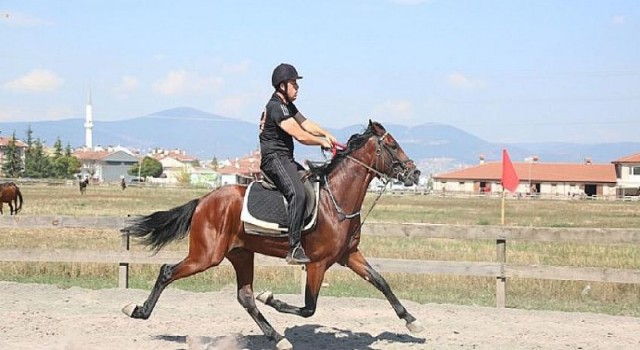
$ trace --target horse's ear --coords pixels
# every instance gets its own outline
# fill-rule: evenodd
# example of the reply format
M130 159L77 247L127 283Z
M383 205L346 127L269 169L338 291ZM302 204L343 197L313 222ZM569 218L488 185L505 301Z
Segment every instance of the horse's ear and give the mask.
M369 118L369 123L368 127L371 128L372 128L373 124L372 120L370 119Z

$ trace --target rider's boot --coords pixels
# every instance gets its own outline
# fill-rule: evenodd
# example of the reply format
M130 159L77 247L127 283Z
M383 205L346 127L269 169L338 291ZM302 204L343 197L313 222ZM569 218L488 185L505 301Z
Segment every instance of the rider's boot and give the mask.
M300 238L301 238L301 232L290 232L289 239L290 248L285 261L289 264L295 265L302 264L306 264L310 262L310 260L306 254L302 246Z

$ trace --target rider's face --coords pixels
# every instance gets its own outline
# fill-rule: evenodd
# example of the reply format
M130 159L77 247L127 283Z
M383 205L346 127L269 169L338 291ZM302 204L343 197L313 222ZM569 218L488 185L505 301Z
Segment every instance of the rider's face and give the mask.
M299 87L296 80L290 80L288 81L287 82L287 87L286 92L287 90L287 96L290 102L296 100Z

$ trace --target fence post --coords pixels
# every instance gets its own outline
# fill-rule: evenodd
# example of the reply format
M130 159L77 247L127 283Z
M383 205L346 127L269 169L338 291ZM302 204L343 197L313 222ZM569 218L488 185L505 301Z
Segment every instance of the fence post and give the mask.
M500 238L502 239L497 239L496 243L497 261L500 265L500 269L499 274L496 279L496 308L505 308L506 304L506 282L505 271L504 266L506 262L506 239Z
M306 265L302 265L301 270L301 294L303 297L303 298L305 297L306 289L306 273L307 269Z
M128 288L129 270L129 262L119 262L119 288L124 288L124 289ZM124 251L130 251L130 243L129 236L128 232L123 232L121 236L122 238L122 247Z

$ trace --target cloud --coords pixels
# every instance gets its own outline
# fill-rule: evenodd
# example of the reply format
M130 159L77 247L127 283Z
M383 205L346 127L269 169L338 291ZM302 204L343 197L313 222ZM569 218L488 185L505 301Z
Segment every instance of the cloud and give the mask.
M33 70L25 75L17 79L4 84L5 88L16 92L27 91L41 92L48 91L52 91L57 89L64 84L64 80L51 71L42 69L36 69L38 70Z
M113 90L117 97L123 99L127 99L128 95L138 89L140 82L138 78L133 76L122 76L119 83Z
M458 72L455 72L447 76L446 80L448 85L457 88L467 89L471 89L484 88L486 85L484 81L477 79L473 79L468 77L463 74Z
M154 84L154 91L163 95L180 95L190 93L208 93L219 90L224 83L223 79L215 76L201 77L196 74L193 74L183 69L170 71L166 77Z
M625 21L625 16L621 15L617 15L612 18L612 23L615 25L624 25Z
M38 18L29 14L25 13L18 12L6 10L0 10L0 24L13 26L26 27L35 27L39 26L50 25L51 23L50 21Z
M410 122L413 118L413 112L414 108L411 102L406 100L389 100L378 106L374 108L373 115L377 118L383 120L387 120L396 122L400 121L405 122Z

